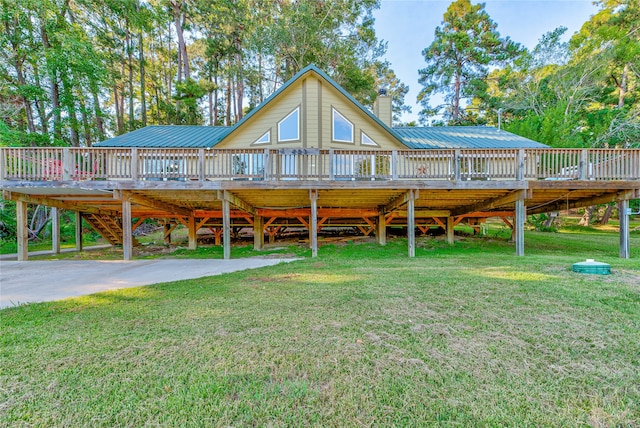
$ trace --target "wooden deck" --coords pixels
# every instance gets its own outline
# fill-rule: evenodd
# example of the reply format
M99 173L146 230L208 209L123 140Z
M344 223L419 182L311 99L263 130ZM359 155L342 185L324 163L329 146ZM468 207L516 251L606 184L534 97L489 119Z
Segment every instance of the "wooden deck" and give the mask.
M413 231L425 232L430 226L446 229L449 241L453 241L453 227L462 221L476 227L487 217L499 216L514 229L517 254L524 254L523 232L526 215L612 202L619 203L623 212L630 199L640 198L640 150L524 149L478 150L372 151L296 149L249 150L78 148L1 148L0 153L0 181L5 199L72 210L87 216L116 219L123 226L117 232L125 249L125 258L131 258L131 231L146 218L165 218L168 230L181 223L189 228L190 247L194 248L198 228L209 227L224 244L230 241L229 229L233 227L254 227L256 248L262 246L265 235L272 240L283 227L298 226L309 229L314 256L317 251L316 231L329 226L348 226L357 228L365 235L373 234L383 245L388 226L408 227L409 233L409 256L413 255ZM628 239L621 234L621 257L628 253ZM100 232L113 235L113 229Z

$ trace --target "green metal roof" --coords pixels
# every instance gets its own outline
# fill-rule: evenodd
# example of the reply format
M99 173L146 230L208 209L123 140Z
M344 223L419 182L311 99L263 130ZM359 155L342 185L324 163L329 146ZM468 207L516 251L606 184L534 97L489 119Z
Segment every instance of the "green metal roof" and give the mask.
M410 127L390 128L325 73L314 65L310 65L300 71L233 127L187 126L176 125L148 126L107 140L94 145L98 147L178 148L210 148L215 146L238 128L244 126L256 114L304 75L313 72L322 78L399 142L411 149L446 149L483 148L487 149L506 148L544 148L548 146L534 141L496 128L480 126L426 127Z
M512 148L548 148L548 146L503 130L484 126L452 126L450 127L406 127L394 128L395 132L401 137L405 145L412 149L489 149Z
M219 142L231 131L232 127L189 126L179 125L152 125L94 144L95 147L125 147L148 148L202 148L213 147Z

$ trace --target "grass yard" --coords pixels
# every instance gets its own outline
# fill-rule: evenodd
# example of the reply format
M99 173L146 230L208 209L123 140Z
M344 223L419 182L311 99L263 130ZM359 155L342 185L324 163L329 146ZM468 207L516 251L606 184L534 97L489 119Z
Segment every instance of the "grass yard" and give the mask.
M392 239L384 249L368 243L321 247L318 258L238 273L106 293L51 303L34 304L0 311L0 425L7 426L373 426L640 426L640 234L632 233L632 259L618 259L618 235L611 233L526 233L526 257L514 257L514 246L503 239L459 238L452 248L440 238L419 238L415 259L406 258L406 239ZM570 265L588 258L611 263L612 276L572 274Z

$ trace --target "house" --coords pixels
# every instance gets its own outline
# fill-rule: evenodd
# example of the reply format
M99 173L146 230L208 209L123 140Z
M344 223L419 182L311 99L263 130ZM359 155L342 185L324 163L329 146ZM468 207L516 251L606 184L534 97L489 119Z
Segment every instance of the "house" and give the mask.
M225 257L230 257L231 230L252 227L256 249L263 246L265 235L272 241L286 228L302 227L308 230L313 256L318 252L318 231L328 227L351 227L366 235L375 235L379 244L385 244L387 227L406 227L410 257L415 252L415 230L424 233L433 226L446 230L448 242L453 242L455 225L464 221L476 228L487 217L498 216L514 229L517 255L524 255L524 223L527 214L615 201L625 204L640 193L640 150L602 150L551 149L540 143L491 127L391 127L391 98L381 93L371 113L327 75L312 65L301 71L234 127L150 126L104 141L90 148L1 149L0 176L5 198L75 210L111 242L123 245L125 259L132 258L133 230L147 218L164 219L167 240L178 223L188 227L190 248L197 247L196 231L207 227L225 247ZM596 160L613 168L585 168Z

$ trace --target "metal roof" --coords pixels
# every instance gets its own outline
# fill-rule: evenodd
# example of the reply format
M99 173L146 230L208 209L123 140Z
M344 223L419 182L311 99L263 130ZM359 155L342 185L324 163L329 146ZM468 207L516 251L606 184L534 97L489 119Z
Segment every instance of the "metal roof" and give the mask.
M399 135L407 146L412 149L489 149L512 148L548 148L548 146L503 130L484 126L452 126L450 127L404 127L394 128L395 133Z
M231 131L232 127L191 126L179 125L152 125L94 144L95 147L126 147L149 148L202 148L213 147L219 142Z

